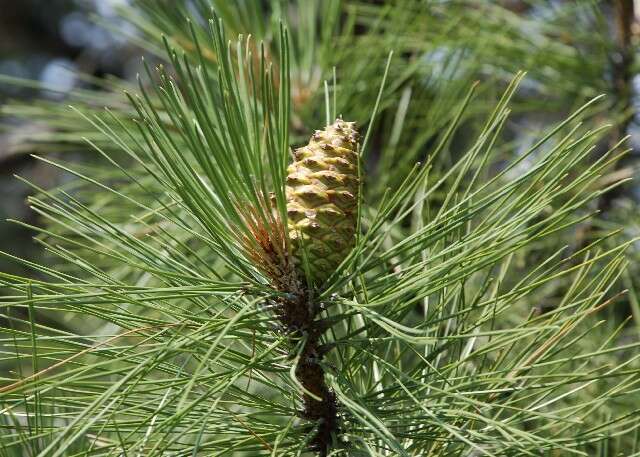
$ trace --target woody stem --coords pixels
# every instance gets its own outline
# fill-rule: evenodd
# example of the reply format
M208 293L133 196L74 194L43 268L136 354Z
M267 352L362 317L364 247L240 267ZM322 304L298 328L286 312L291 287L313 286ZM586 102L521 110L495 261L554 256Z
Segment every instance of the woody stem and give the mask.
M283 304L280 318L294 340L302 341L303 346L301 350L295 372L295 376L305 390L302 394L304 406L302 417L308 420L315 432L310 444L312 449L316 451L322 457L327 455L332 445L333 440L339 431L336 398L334 393L328 386L325 380L325 371L321 364L323 353L320 349L320 338L325 328L316 318L317 312L311 311L317 308L310 305L307 296L291 300L286 300ZM301 340L301 335L305 335L307 337Z

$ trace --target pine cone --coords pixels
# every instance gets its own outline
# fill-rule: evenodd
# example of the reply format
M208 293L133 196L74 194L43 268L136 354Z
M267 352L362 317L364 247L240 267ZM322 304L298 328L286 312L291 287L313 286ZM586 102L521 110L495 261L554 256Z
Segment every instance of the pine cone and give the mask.
M313 134L308 145L297 149L294 153L295 161L289 166L286 189L289 237L291 241L294 262L301 277L305 277L303 265L305 255L309 266L311 281L316 285L320 285L331 275L353 247L355 238L359 183L358 178L358 155L356 148L359 136L354 123L337 119L333 124Z

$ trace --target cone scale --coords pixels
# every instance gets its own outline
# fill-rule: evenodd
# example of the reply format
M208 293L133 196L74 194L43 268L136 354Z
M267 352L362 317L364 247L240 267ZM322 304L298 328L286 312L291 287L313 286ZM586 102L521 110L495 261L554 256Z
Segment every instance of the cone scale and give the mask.
M357 143L359 136L354 123L337 119L334 123L321 130L315 132L306 146L296 149L294 153L294 161L288 168L286 187L288 228L293 260L300 277L307 277L314 285L321 285L335 270L354 246L357 217L358 193L359 188Z

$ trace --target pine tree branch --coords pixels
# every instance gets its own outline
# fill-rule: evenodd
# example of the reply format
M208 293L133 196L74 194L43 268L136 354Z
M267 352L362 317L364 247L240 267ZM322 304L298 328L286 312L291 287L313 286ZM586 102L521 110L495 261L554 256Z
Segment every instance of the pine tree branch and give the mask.
M301 417L309 421L310 425L306 429L312 436L309 447L317 452L322 457L326 456L331 448L339 432L336 397L334 392L327 385L322 361L328 349L321 343L321 337L328 328L326 321L317 318L322 308L313 299L313 292L308 288L296 287L297 293L287 293L279 299L276 311L285 333L290 340L290 358L296 360L295 371L295 377L302 387L303 409L300 413Z

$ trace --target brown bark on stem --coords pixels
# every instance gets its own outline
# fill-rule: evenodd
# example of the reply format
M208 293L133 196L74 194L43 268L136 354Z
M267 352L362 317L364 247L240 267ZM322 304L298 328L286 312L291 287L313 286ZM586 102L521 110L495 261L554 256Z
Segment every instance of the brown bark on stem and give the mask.
M282 300L279 316L282 323L292 339L292 347L296 346L295 342L302 342L303 346L300 353L295 371L295 376L305 390L302 394L304 406L301 416L310 422L309 431L314 433L310 443L310 448L318 453L322 457L326 457L339 431L336 396L326 383L324 369L321 363L325 351L321 350L320 338L326 328L321 321L316 319L319 308L305 295Z

